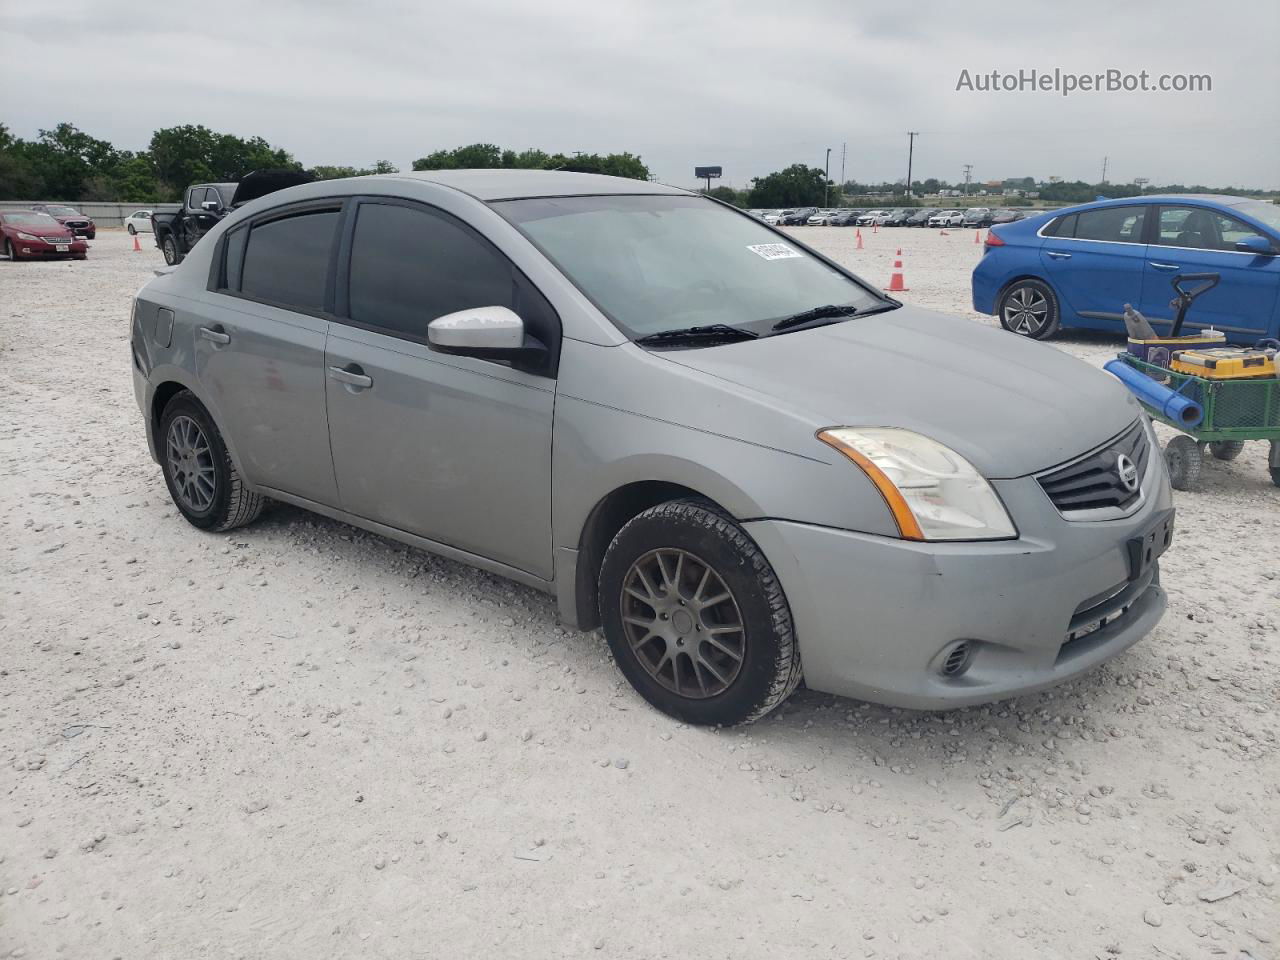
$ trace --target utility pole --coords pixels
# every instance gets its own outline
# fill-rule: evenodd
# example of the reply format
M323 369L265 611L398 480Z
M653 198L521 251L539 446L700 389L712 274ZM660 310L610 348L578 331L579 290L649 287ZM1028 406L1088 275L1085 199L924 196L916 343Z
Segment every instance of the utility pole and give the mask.
M964 174L964 193L967 197L971 178L972 164L963 164Z
M1102 168L1101 184L1104 185L1107 183L1107 170L1109 157L1105 156L1104 157Z
M843 185L845 182L845 163L847 146L847 142L842 143L841 166L841 187L843 190Z
M906 186L906 198L912 197L912 171L913 149L914 138L919 135L919 132L908 132L909 142L909 149L908 166Z
M831 148L826 148L826 154L824 180L824 208L829 204L829 176Z

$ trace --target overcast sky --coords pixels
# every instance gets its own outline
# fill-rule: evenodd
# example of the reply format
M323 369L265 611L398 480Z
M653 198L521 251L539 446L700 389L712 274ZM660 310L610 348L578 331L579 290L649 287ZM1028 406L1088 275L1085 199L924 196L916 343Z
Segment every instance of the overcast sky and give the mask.
M662 181L689 185L694 164L721 164L732 186L798 161L820 167L830 146L832 178L840 178L841 146L846 143L845 176L866 182L906 176L907 130L919 130L912 177L957 180L970 162L975 181L1021 176L1098 180L1107 156L1109 181L1280 187L1280 4L1272 0L1166 0L1160 3L1074 2L858 3L853 0L612 0L458 0L450 4L402 0L224 0L216 5L88 0L25 4L0 0L2 121L23 138L65 120L122 148L143 149L155 128L191 122L284 146L305 164L367 164L386 158L403 167L432 150L481 141L517 148L639 153ZM1108 70L1210 74L1212 93L980 93L955 90L961 73L1056 69L1078 73Z

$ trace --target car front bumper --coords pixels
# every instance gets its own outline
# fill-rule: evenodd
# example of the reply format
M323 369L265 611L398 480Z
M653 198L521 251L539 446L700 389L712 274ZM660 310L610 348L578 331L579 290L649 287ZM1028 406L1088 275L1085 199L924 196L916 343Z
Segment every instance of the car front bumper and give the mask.
M10 241L20 257L67 257L86 254L88 248L87 244L83 238L77 237L54 242L22 240L15 237ZM68 250L60 251L56 248L60 245L67 246Z
M1167 476L1160 458L1153 456L1144 506L1125 519L1091 522L1063 520L1033 478L992 482L1021 530L1017 539L981 542L919 543L779 520L755 520L744 525L764 551L782 582L791 608L807 685L817 690L895 706L923 709L961 707L1030 693L1076 677L1130 647L1153 629L1168 605L1157 566L1131 581L1127 544L1172 505ZM944 674L943 662L958 641L969 641L968 668L956 677Z

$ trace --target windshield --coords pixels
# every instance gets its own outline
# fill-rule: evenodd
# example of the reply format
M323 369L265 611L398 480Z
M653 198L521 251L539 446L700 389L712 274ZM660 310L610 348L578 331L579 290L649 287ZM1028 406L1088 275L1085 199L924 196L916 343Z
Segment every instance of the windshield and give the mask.
M632 340L664 331L719 323L766 333L775 321L822 305L850 305L860 309L887 304L883 298L753 220L698 197L645 195L544 198L497 202L492 206L527 235Z
M5 223L20 225L25 225L42 227L59 226L54 218L45 213L37 212L5 212L0 215Z
M1280 230L1280 205L1252 199L1234 205L1235 209L1244 214L1252 217L1273 229Z

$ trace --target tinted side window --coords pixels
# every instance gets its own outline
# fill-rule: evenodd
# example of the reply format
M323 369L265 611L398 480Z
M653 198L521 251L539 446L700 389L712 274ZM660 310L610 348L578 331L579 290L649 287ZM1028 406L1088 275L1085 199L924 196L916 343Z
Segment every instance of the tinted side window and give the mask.
M503 306L517 310L516 271L503 255L468 228L444 214L400 205L365 203L359 207L352 244L349 280L349 315L354 322L425 340L428 323L437 317L470 307Z
M224 265L223 280L220 286L226 289L235 291L240 289L241 281L241 269L244 252L249 232L248 227L240 227L228 233L224 245Z
M1101 241L1136 243L1141 242L1143 222L1146 208L1142 206L1129 206L1098 209L1079 213L1074 238Z
M1072 214L1065 217L1059 218L1051 224L1049 228L1044 231L1046 236L1053 236L1063 238L1069 238L1074 237L1076 228L1077 218L1077 214Z
M339 215L337 209L301 213L255 225L250 228L239 287L244 295L288 308L319 310L324 306L331 251Z
M1161 207L1159 219L1158 241L1161 245L1212 250L1234 251L1236 242L1250 236L1258 235L1255 230L1234 218L1209 209L1194 207Z

